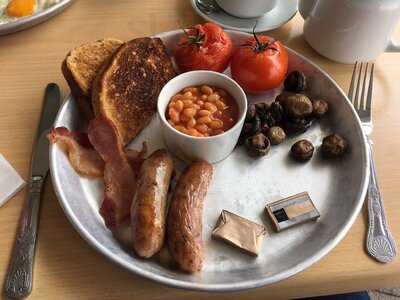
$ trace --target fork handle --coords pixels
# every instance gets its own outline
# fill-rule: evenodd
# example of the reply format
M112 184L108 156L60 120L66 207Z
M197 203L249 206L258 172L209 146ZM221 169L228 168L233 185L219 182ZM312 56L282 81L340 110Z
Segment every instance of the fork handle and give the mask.
M370 255L380 262L387 263L393 260L396 255L396 244L390 232L386 219L382 200L377 180L373 155L371 139L367 138L370 156L370 177L368 189L368 204L369 224L366 247Z

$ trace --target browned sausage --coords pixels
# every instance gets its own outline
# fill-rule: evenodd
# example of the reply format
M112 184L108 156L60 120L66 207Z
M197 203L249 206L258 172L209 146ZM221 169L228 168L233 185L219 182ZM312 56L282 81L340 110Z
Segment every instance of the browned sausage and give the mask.
M143 163L140 169L138 178L137 189L131 207L131 219L133 243L133 247L138 256L149 258L161 249L163 244L165 235L166 209L167 203L167 195L171 177L173 170L173 162L170 156L166 150L157 150L147 159Z
M167 224L167 235L169 251L171 255L181 270L191 273L200 271L202 267L203 257L202 224L202 219L203 203L210 183L212 178L213 166L207 162L203 161L194 163L188 167L180 177L175 190L168 213Z

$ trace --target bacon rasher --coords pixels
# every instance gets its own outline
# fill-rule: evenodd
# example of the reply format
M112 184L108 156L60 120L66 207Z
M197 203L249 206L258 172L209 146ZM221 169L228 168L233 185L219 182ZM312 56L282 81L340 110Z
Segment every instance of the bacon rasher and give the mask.
M89 128L95 148L92 144L87 133L71 131L64 127L59 127L52 129L48 136L51 143L56 143L67 155L71 164L76 172L82 176L91 177L104 177L105 193L104 201L100 211L108 227L112 229L116 227L129 216L130 208L130 204L132 200L136 181L136 177L147 153L147 144L143 143L142 150L126 149L124 150L118 140L114 126L106 119L100 118L93 121Z
M102 177L104 172L104 161L92 146L86 134L84 133L70 131L64 127L59 127L57 128L53 128L48 135L48 138L51 143L56 143L67 155L72 166L77 173L83 176L90 177Z
M58 145L67 155L75 171L82 176L91 177L103 177L104 173L104 161L93 147L88 138L87 133L71 131L64 127L53 128L48 135L50 142ZM132 149L125 149L125 153L132 168L136 175L137 175L144 160L147 153L147 145L144 141L140 151Z
M104 117L100 116L90 122L88 130L88 136L91 143L105 162L104 177L104 184L105 188L104 199L101 207L100 212L104 219L107 227L112 230L122 224L129 217L131 204L136 188L136 176L127 158L115 127L112 122Z

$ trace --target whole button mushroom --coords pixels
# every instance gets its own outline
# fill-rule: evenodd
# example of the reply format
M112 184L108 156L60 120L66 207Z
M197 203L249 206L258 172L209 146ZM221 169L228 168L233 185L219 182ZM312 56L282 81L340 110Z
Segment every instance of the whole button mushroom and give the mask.
M288 95L284 100L282 104L285 111L289 117L296 118L301 118L305 117L309 115L313 112L313 105L311 101L306 95L298 94L294 94L292 95Z
M284 86L285 90L290 92L299 93L305 91L307 85L306 78L306 77L303 72L299 71L291 71L293 72L289 73L284 82Z
M269 129L267 137L268 137L272 145L277 145L281 143L286 139L286 135L284 131L281 127L275 126Z
M343 137L338 134L332 134L325 137L322 144L321 149L324 156L330 158L340 157L341 156L346 152L348 145L347 141Z
M269 140L264 134L260 133L257 134L246 139L245 145L250 156L257 157L264 156L269 152L270 148L271 145Z
M328 112L329 108L329 106L327 102L319 99L312 102L313 106L313 115L318 118L321 117Z
M291 150L291 154L294 159L298 161L303 162L310 160L313 155L314 151L314 147L312 143L307 140L304 139L299 141L292 145Z

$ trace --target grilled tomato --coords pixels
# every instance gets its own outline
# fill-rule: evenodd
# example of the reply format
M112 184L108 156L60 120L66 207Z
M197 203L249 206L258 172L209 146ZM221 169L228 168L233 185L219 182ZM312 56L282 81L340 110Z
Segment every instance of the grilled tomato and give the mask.
M189 29L185 30L175 50L175 59L180 71L185 72L195 70L208 70L222 72L226 69L228 65L233 52L233 44L228 34L219 26L213 23L197 24Z
M271 37L264 35L257 36L254 32L252 37L250 38L234 52L231 62L231 72L233 79L239 83L245 91L256 93L266 91L278 87L283 81L287 72L288 66L288 55L284 46L278 41Z

